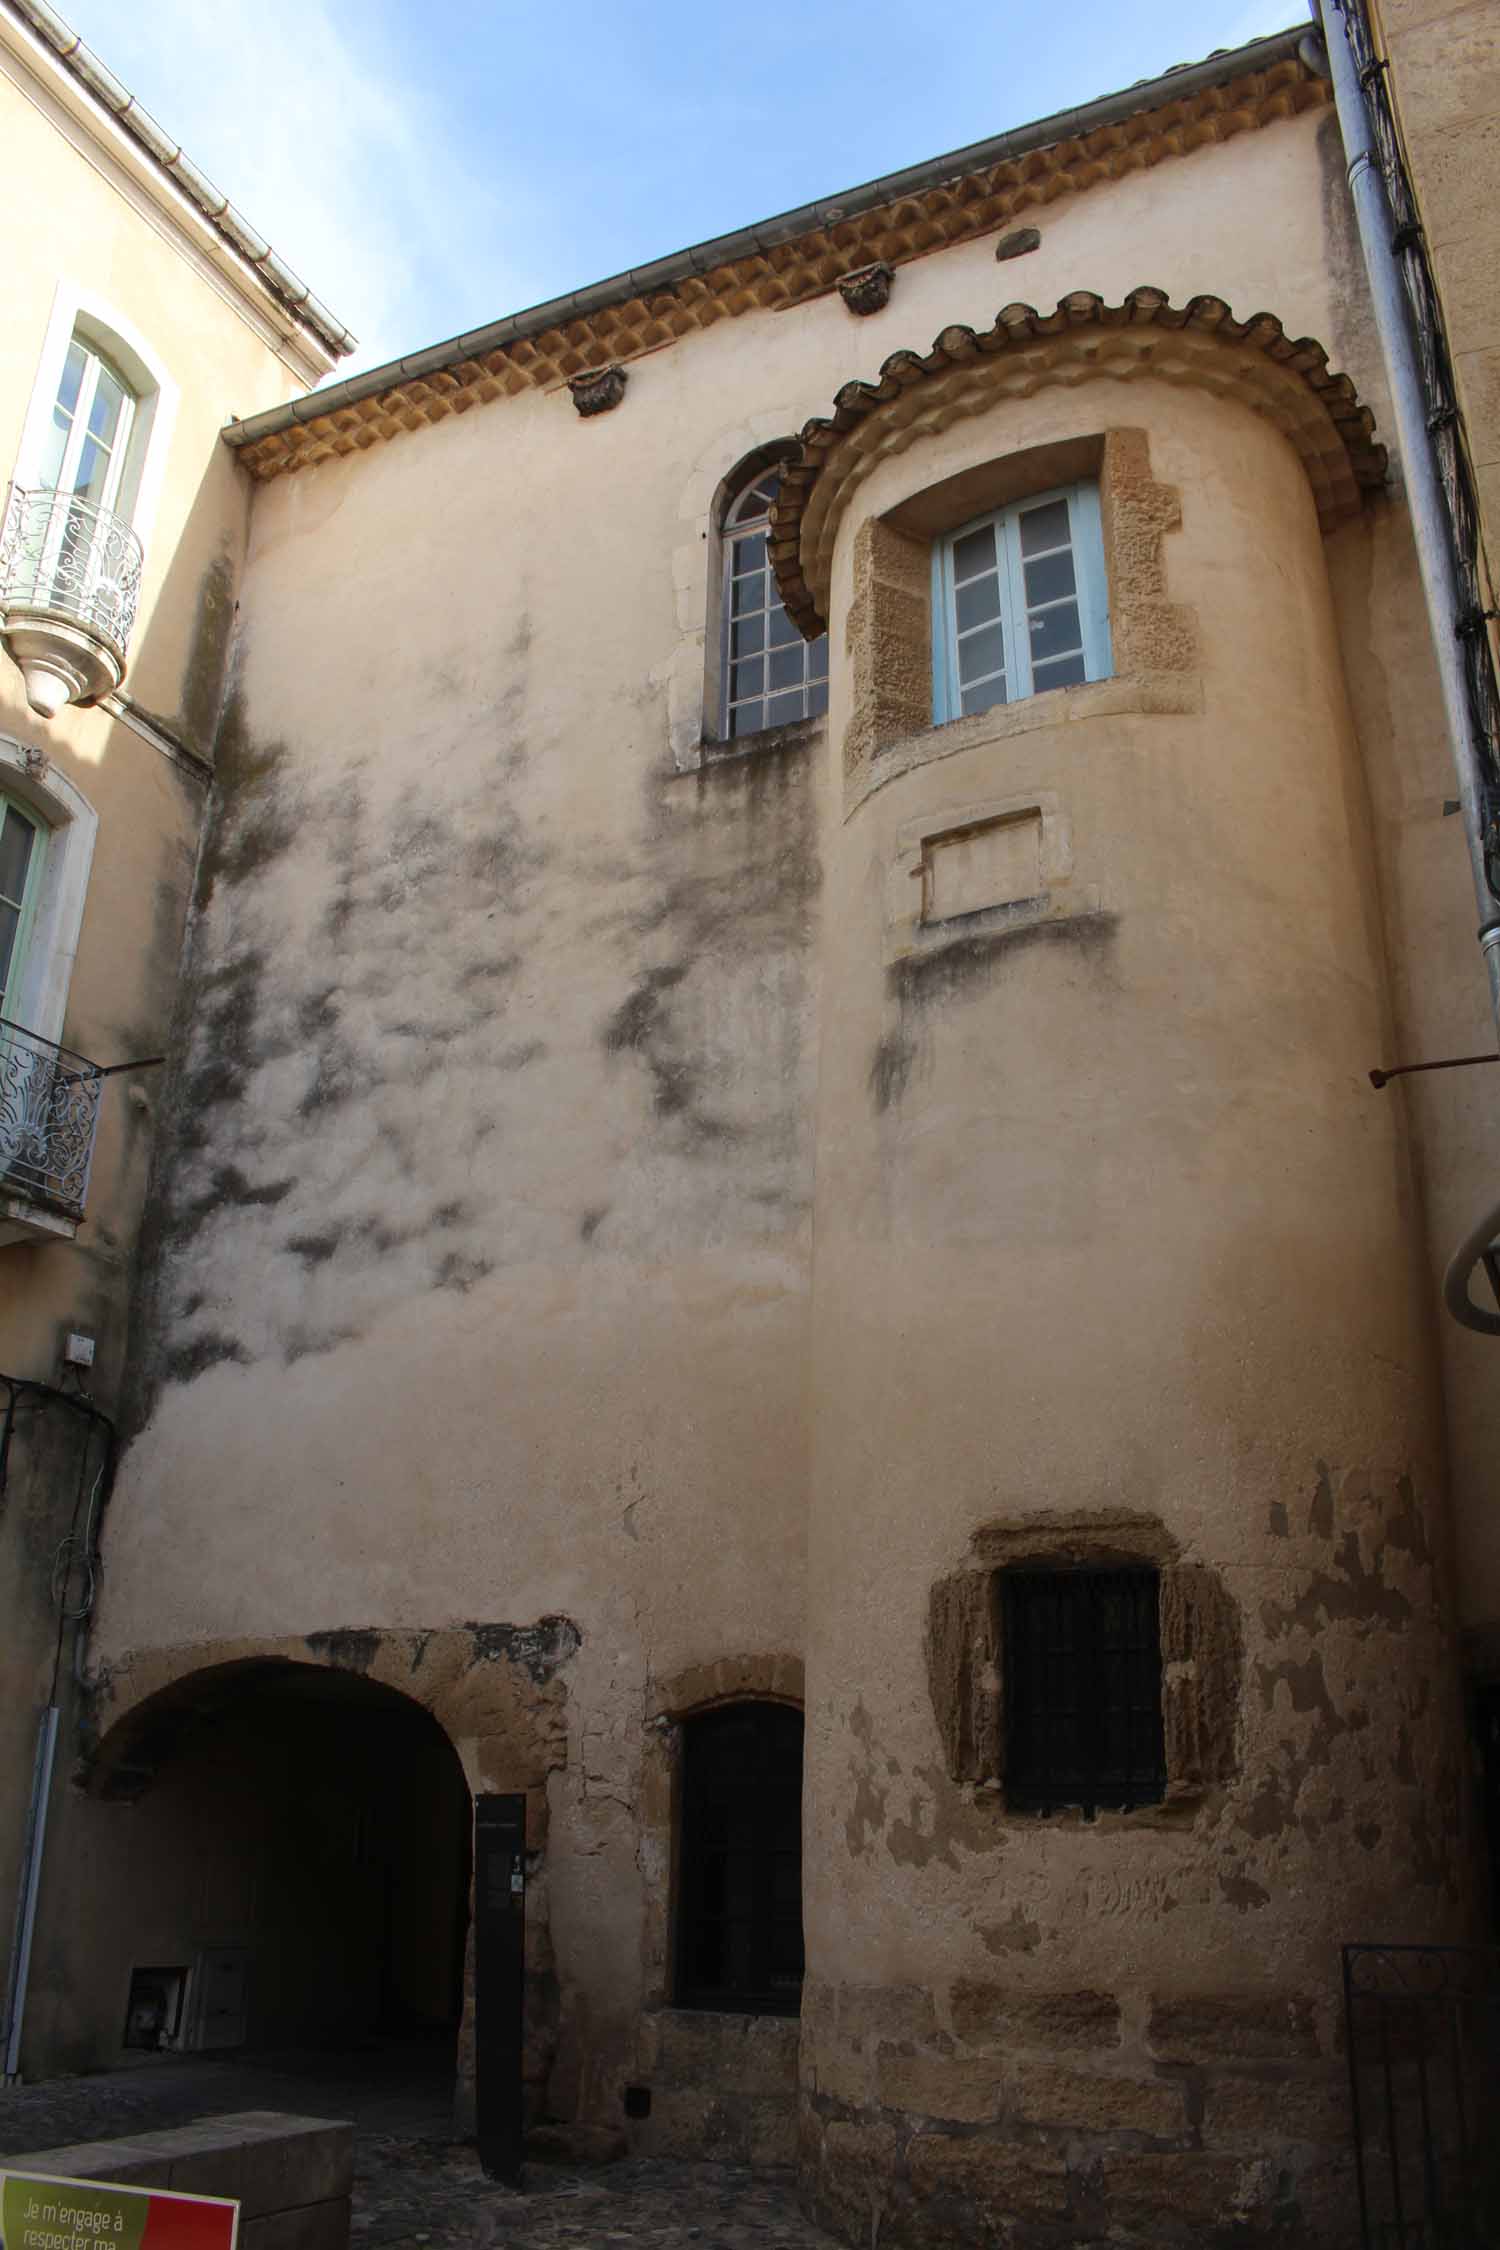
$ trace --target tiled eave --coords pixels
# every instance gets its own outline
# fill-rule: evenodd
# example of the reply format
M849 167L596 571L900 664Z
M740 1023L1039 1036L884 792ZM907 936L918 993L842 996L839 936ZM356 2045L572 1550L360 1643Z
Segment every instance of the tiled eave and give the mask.
M1262 311L1238 321L1222 299L1203 294L1176 308L1163 290L1142 286L1113 307L1091 292L1073 292L1046 315L1020 302L1004 308L988 331L956 324L943 330L927 355L902 350L885 359L876 382L851 381L837 392L832 415L804 425L798 458L784 466L771 521L770 555L784 607L809 638L826 629L833 545L846 500L880 460L955 420L1057 383L1150 378L1195 387L1238 401L1282 431L1302 461L1324 531L1356 514L1365 491L1384 484L1388 457L1349 376L1331 372L1326 352L1313 338L1290 338L1274 315Z
M647 268L335 387L321 410L319 394L230 427L223 434L256 479L266 480L370 447L481 404L530 390L555 390L582 372L637 358L718 322L749 312L786 309L831 292L841 278L882 260L893 266L1007 227L1018 215L1328 103L1328 84L1304 61L1291 34L1264 42L1265 62L1245 69L1254 47L1226 59L1217 77L1209 64L1139 89L1139 108L1118 95L1090 109L1126 112L1029 147L928 180L921 187L855 208L861 194L817 208L816 222L780 238L777 223L662 262L656 286ZM1087 126L1089 110L1071 116Z

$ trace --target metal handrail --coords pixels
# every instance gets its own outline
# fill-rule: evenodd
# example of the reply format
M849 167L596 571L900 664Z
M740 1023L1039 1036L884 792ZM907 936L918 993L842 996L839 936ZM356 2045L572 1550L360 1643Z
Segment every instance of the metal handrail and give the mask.
M22 610L57 615L83 626L107 643L123 662L135 617L143 564L142 544L125 519L74 494L43 488L11 487L0 532L0 615Z
M0 1193L18 1194L76 1220L83 1218L105 1072L91 1061L0 1016Z

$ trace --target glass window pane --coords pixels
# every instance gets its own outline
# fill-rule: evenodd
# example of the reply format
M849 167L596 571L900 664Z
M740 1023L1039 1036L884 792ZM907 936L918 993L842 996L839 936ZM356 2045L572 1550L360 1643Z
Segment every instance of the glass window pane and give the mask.
M792 693L773 696L768 703L768 723L772 725L787 723L801 718L804 714L804 698L802 690Z
M59 388L57 404L70 421L75 410L88 358L81 343L75 338L70 344Z
M995 532L993 526L984 526L955 540L953 547L953 565L955 582L961 582L982 571L996 568Z
M731 637L731 655L736 658L759 654L764 646L766 620L762 613L734 622Z
M749 612L762 610L765 606L765 572L759 571L743 577L736 577L733 582L733 594L732 607L736 616Z
M46 435L39 472L39 484L43 489L56 490L61 473L66 445L72 424L59 408L54 407L52 423Z
M0 902L0 1001L3 1001L5 988L10 972L19 924L19 908Z
M103 445L112 446L117 432L126 393L122 384L108 369L101 365L88 421L89 430Z
M100 502L108 474L110 455L90 436L84 442L77 469L69 488L78 495L96 504Z
M961 632L1000 616L1001 608L998 579L992 574L959 587L956 596L957 627Z
M0 807L0 898L19 908L22 898L35 839L35 828L11 806Z
M1033 692L1040 693L1054 688L1084 682L1086 675L1084 656L1081 651L1061 657L1051 662L1033 666Z
M803 685L804 673L803 645L799 644L770 652L768 671L768 687L773 690Z
M820 636L808 646L808 672L810 678L826 680L828 671L828 638L826 634Z
M797 629L782 607L778 599L773 599L769 615L768 637L771 647L783 646L795 641L800 637Z
M808 694L808 710L810 716L821 715L827 711L829 690L826 678L814 682L810 687Z
M967 683L1003 670L1005 663L1003 626L998 621L959 641L958 648L960 679Z
M1006 700L1006 684L1003 674L963 689L961 700L962 713L967 714L983 710Z
M737 738L761 729L765 724L763 703L758 699L749 703L732 708L729 715L729 730L731 738Z
M741 701L747 697L760 695L764 688L764 662L760 657L736 663L732 668L732 680L731 697L732 701Z
M764 568L766 551L766 532L757 531L739 538L735 541L733 566L735 575L740 576Z
M1023 556L1034 555L1049 549L1069 544L1068 506L1066 500L1058 500L1023 512L1020 517L1020 543Z
M1026 563L1024 571L1027 603L1033 606L1072 595L1077 588L1071 550L1064 550Z
M1082 646L1082 639L1077 602L1068 601L1031 615L1029 620L1031 653L1034 665Z

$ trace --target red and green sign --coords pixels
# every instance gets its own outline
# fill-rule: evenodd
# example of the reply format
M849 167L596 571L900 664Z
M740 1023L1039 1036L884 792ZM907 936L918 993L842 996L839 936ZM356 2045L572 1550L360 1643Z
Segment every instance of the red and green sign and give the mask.
M233 2200L31 2174L7 2169L0 2172L0 2250L235 2250L239 2205Z

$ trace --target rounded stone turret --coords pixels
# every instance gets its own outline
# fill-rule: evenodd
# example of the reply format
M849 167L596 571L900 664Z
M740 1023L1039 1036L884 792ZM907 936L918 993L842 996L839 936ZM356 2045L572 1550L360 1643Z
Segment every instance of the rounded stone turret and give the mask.
M851 2240L1059 2240L1200 2241L1218 2227L1329 2244L1350 2221L1338 1948L1367 1937L1439 1938L1456 1930L1457 1726L1433 1533L1439 1450L1404 1162L1392 1111L1370 1094L1387 1008L1370 851L1321 540L1381 471L1367 418L1313 348L1218 314L1104 316L946 336L811 430L777 530L783 589L834 628L830 739L844 769L824 837L826 1017L819 1092L809 1593L803 2177L813 2210ZM1028 569L1026 502L1083 494L1070 524L1076 597L1102 586L1108 635L1065 687L1041 691L1060 587ZM984 610L962 592L1012 539L1001 618L1013 684L1029 652L1035 690L933 724L934 642L962 701Z

